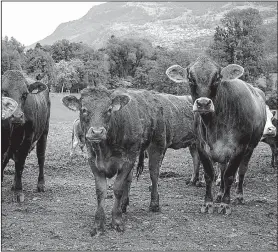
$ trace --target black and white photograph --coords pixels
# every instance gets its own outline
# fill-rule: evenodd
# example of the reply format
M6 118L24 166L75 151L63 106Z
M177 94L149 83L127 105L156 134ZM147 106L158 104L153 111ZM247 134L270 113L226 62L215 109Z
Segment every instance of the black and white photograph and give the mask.
M1 251L277 251L277 154L277 102L277 1L167 1L49 2L18 2L1 0Z

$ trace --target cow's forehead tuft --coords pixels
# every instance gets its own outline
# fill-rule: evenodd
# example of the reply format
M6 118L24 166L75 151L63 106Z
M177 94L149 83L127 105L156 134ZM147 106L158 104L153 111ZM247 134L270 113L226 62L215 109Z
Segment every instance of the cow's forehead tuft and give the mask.
M106 97L110 95L111 91L110 92L107 88L103 87L90 87L83 89L81 92L81 96L84 97L89 96L102 97Z

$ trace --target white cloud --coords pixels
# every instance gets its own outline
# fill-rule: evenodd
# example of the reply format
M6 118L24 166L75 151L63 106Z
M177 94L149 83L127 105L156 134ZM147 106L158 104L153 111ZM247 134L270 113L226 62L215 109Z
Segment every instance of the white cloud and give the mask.
M40 40L53 33L59 24L78 19L85 15L93 6L104 2L2 2L2 37L6 36L10 37L12 36L21 43L27 46Z

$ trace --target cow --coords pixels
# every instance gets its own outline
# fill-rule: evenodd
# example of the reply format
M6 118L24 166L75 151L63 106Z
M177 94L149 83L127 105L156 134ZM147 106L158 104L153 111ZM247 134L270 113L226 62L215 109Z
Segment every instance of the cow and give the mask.
M18 105L16 101L10 98L6 97L2 97L2 108L1 106L2 113L1 120L3 120L7 119L12 116L12 115L15 111L16 110Z
M79 118L78 118L74 121L72 129L72 137L71 146L70 157L71 161L75 150L77 146L79 146L81 150L84 157L86 157L86 154L84 153L85 141L85 136L81 127L81 124Z
M265 126L263 133L263 135L260 140L260 141L265 143L269 145L271 149L272 153L271 161L271 165L273 168L277 166L277 142L278 140L276 132L277 122L277 120L272 113L267 105L266 106L266 110L267 118ZM221 179L220 168L217 166L216 165L218 176L216 181L216 185L220 185ZM237 173L235 182L236 186L239 182L239 176L237 171Z
M15 161L15 174L13 188L16 202L24 202L24 195L22 189L22 173L24 169L26 159L31 150L36 146L37 155L39 168L39 172L37 188L39 192L43 192L45 183L44 176L44 172L45 152L49 127L50 107L49 91L45 84L38 82L34 82L29 85L21 72L16 70L7 70L2 77L2 95L13 99L18 103L18 107L10 118L1 126L2 134L6 136L2 141L2 144L6 149L4 154L2 150L2 181L4 169L11 158Z
M277 167L277 157L278 153L277 148L278 139L277 128L278 127L277 118L275 118L275 115L276 111L273 111L272 123L276 129L276 135L274 136L269 135L264 137L263 138L261 141L269 145L271 149L272 152L271 165L273 168Z
M239 169L239 181L236 191L236 200L239 204L243 202L243 182L249 161L255 148L259 142L262 136L266 120L266 106L264 100L256 89L249 84L239 79L244 74L244 68L236 64L230 64L222 68L215 62L207 56L199 56L195 61L185 68L178 65L173 65L166 70L166 75L172 80L178 83L184 82L189 85L191 95L193 100L194 122L194 127L198 140L197 146L200 159L204 167L206 186L205 201L201 208L202 213L212 213L214 210L212 190L212 184L214 177L214 172L213 163L216 162L220 163L221 169L221 179L220 190L214 202L219 204L218 213L222 213L231 214L230 201L230 189L237 171Z
M107 191L107 183L106 178L111 178L117 174L113 187L115 201L112 211L112 227L118 231L124 231L124 227L121 213L126 212L127 205L129 204L129 191L132 178L133 168L138 155L146 150L148 151L150 176L152 183L150 210L156 212L160 210L159 203L159 196L157 188L159 169L166 151L168 147L175 149L189 147L192 153L197 153L197 150L193 150L192 144L195 140L194 132L192 132L193 113L191 110L192 105L187 97L178 97L173 95L161 94L153 91L126 89L120 88L113 90L109 90L101 86L89 87L82 90L80 99L72 95L64 97L62 100L64 105L70 109L75 111L79 111L80 122L85 134L85 140L88 153L88 161L94 175L97 200L97 209L95 213L95 221L91 233L92 236L104 232L105 216L104 208Z

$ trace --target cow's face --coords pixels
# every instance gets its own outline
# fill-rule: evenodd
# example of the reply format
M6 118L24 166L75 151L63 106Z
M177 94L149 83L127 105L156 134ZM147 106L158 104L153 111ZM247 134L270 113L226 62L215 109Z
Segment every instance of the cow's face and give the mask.
M270 110L268 106L266 106L266 113L267 117L262 138L263 139L267 137L275 137L276 135L276 128L273 124L273 123L275 116L274 118L275 113L274 115Z
M16 101L8 97L2 97L2 118L0 119L4 120L12 116L12 115L16 110L18 105Z
M206 113L214 112L214 104L213 102L216 95L218 85L219 85L222 80L229 80L233 79L238 78L243 74L243 69L241 66L233 64L229 65L222 69L213 61L206 57L199 57L196 62L190 65L186 68L176 65L169 67L166 72L167 76L172 80L178 83L183 82L189 84L193 101L193 112Z
M80 119L82 128L85 133L86 139L91 142L99 142L107 138L107 133L109 126L112 114L115 113L121 109L129 102L130 98L126 94L119 95L115 95L110 91L104 88L87 88L81 91L81 99L78 99L74 96L67 96L62 99L63 104L70 109L80 112Z
M6 71L3 76L2 81L2 97L7 97L11 98L16 101L18 105L11 118L11 122L13 123L22 124L25 122L25 117L23 112L23 108L27 98L30 93L36 94L46 89L48 87L44 84L39 82L36 82L30 85L28 85L24 77L20 71L12 70L10 71Z

